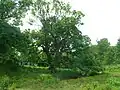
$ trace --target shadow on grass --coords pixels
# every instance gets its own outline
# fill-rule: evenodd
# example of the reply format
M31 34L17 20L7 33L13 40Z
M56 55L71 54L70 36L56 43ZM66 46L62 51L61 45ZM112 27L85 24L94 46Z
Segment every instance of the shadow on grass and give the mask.
M6 75L6 74L11 77L16 77L17 79L26 78L32 78L35 79L40 77L38 76L45 74L43 75L47 74L45 75L51 75L55 78L62 80L72 79L76 79L81 77L85 77L81 75L82 74L78 72L70 69L60 69L56 71L58 72L54 73L52 73L47 69L49 68L43 67L35 67L29 66L31 67L27 66L25 67L20 67L16 70L18 71L9 71L5 72L4 70L1 71L0 69L0 75ZM91 75L93 76L97 75L95 74L96 75Z
M60 70L53 74L52 75L57 78L61 80L74 79L76 79L81 77L83 76L79 74L81 73L71 70L63 69L61 70Z
M22 77L20 76L25 77L35 77L41 74L49 74L50 72L46 69L48 68L39 68L25 67L15 67L12 69L4 67L0 67L0 76L2 76L6 75L10 77ZM13 69L16 68L15 70Z

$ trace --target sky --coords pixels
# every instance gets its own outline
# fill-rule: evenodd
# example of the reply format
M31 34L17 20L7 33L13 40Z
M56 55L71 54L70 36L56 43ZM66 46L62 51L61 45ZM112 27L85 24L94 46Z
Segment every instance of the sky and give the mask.
M113 45L115 45L117 43L117 39L120 38L120 0L62 0L65 1L70 2L70 3L72 7L72 9L78 10L82 11L85 15L85 16L86 17L82 18L82 22L85 24L79 29L83 32L84 35L88 35L91 39L93 44L96 44L96 40L100 40L102 38L108 38L109 42ZM26 23L24 26L27 27L31 27ZM33 27L30 28L37 28L33 26Z
M88 35L91 39L93 44L95 44L97 39L100 40L102 38L108 38L109 42L113 45L115 45L117 42L117 40L120 36L120 0L68 0L72 6L73 9L82 11L85 15L85 17L81 20L84 22L84 26L82 26L81 30L83 33L84 34Z

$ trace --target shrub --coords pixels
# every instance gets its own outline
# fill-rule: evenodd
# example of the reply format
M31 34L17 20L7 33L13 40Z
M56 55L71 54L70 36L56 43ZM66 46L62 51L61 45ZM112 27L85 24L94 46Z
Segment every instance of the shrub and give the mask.
M8 90L8 89L12 84L13 82L8 76L4 75L6 76L2 76L0 79L0 90Z

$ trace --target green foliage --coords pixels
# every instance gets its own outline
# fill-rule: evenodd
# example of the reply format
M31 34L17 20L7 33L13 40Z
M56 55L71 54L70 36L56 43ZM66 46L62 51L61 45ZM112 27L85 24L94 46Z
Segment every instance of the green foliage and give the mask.
M120 79L116 77L113 77L109 78L107 82L111 85L114 86L120 86Z
M94 55L95 59L99 61L99 63L100 61L102 65L103 65L118 64L119 62L119 39L117 45L115 46L110 46L110 44L107 38L102 38L104 39L99 39L101 40L96 42L99 44L95 45L92 45L91 47L93 51L94 49Z
M81 25L83 25L81 21L81 19L84 15L82 12L74 10L72 11L70 5L58 0L52 0L48 2L47 0L37 0L32 2L32 0L26 0L28 1L22 0L15 1L11 0L1 0L0 2L1 6L0 11L0 41L0 52L1 64L7 64L5 65L6 67L9 63L12 67L12 65L17 67L16 65L20 64L20 62L29 64L27 63L39 64L44 66L48 66L51 71L55 72L57 68L78 68L82 71L86 73L89 71L99 71L96 63L95 59L91 58L95 55L90 54L91 52L89 49L91 43L90 42L90 38L87 36L82 35L82 32L77 28ZM40 22L42 26L41 25L41 29L37 30L26 30L25 32L21 33L19 28L16 27L17 24L20 25L21 19L25 14L28 11L32 11L32 15L37 18ZM34 23L33 19L30 23Z
M7 76L2 76L0 79L0 90L8 90L8 88L12 85L13 81Z
M15 25L20 25L21 19L25 13L29 6L31 2L32 1L28 0L26 2L23 0L16 0L18 1L12 0L0 0L0 64L2 64L6 66L5 64L8 63L15 66L17 61L18 61L19 57L19 55L20 55L22 51L23 53L24 48L23 48L25 44L24 40L24 36L23 35L20 31L20 29ZM4 67L6 68L8 67Z
M19 66L17 65L25 66L23 65L28 64L33 66L35 65L48 67L51 72L56 72L57 69L61 68L65 69L65 68L69 69L73 69L79 71L82 75L86 76L93 75L98 73L103 72L103 65L119 63L119 41L118 39L118 44L115 46L110 46L110 44L106 37L97 42L99 44L95 45L92 45L89 36L85 35L83 35L79 28L83 24L81 20L81 18L85 16L84 15L81 11L72 10L70 5L61 1L57 0L50 0L52 1L44 0L16 0L18 1L12 0L1 0L0 3L0 63L7 68L16 68ZM30 17L30 24L34 26L34 23L36 23L41 27L37 30L26 30L23 32L21 32L17 25L20 25L21 21L21 19L25 16L27 12L31 12L33 17L35 18L31 19ZM37 20L32 20L35 19Z
M32 61L37 63L40 62L46 63L46 64L52 72L56 72L56 68L78 68L83 71L87 72L89 71L86 71L82 68L86 68L93 71L92 66L96 65L96 70L94 71L97 71L97 65L99 64L94 64L98 62L94 59L93 61L92 55L90 55L89 49L88 49L91 43L90 42L90 38L86 35L87 36L82 35L82 32L77 28L80 27L82 25L81 20L81 19L84 15L82 12L74 10L72 12L70 5L58 0L53 0L49 1L45 0L37 0L33 3L33 7L32 12L33 16L37 18L40 22L39 21L41 28L40 30L33 30L29 31L29 30L25 32L25 36L30 40L28 40L29 46L28 53L29 57L26 59L34 60ZM31 19L30 23L32 24L37 22L36 21ZM42 56L40 55L44 55L44 59L40 57ZM91 66L90 67L90 68L87 67Z
M16 52L15 51L18 46L20 42L19 43L21 36L20 30L16 28L11 26L8 24L4 22L1 22L0 25L0 56L1 60L0 58L0 63L6 64L5 63L9 61L7 60L11 61L15 61L16 57L15 59L15 53L18 53Z
M13 70L17 70L17 63L21 54L21 53L25 52L25 48L23 47L25 47L24 38L23 34L21 33L19 28L12 26L5 22L0 22L0 65L3 66L5 67L3 68L7 68L3 70L5 70L9 69L15 71Z
M108 60L105 62L109 65L110 64L118 64L119 62L118 58L118 54L116 46L110 46L108 51L107 58L108 56Z
M84 51L83 51L79 57L75 58L74 67L76 67L76 69L78 69L81 73L83 76L95 75L99 73L103 73L103 69L104 69L102 64L101 64L99 60L98 61L94 51L93 52L93 48L91 46L89 47Z
M101 60L102 64L106 64L107 59L108 59L106 55L108 54L108 51L110 44L107 38L104 38L99 41L98 42L98 46L97 44L98 48L98 53L99 57L98 55L100 62Z
M30 0L16 0L18 1L12 0L0 0L0 21L8 22L14 25L19 25L21 22L21 18L25 15L25 11L26 13L28 9L29 11L29 7L32 3L32 1Z
M119 57L118 52L118 48L115 46L111 46L107 38L102 38L104 39L99 39L101 40L97 41L97 45L91 45L91 48L94 54L93 57L94 55L94 59L101 63L101 65L105 65L116 64L119 62L119 58L117 57Z
M100 39L97 43L97 45L92 45L91 40L88 35L83 35L79 28L83 24L81 19L85 15L80 11L72 10L70 5L61 1L57 0L49 0L51 1L45 0L0 0L0 72L5 71L5 75L6 74L10 76L14 76L10 73L16 72L19 66L24 67L20 73L19 77L15 78L15 82L14 84L10 77L6 76L0 78L0 90L8 90L8 88L13 90L17 87L26 87L31 88L31 90L35 89L42 90L56 90L65 90L69 89L72 90L76 89L89 90L105 90L112 90L112 89L116 90L116 87L119 87L120 84L118 76L120 76L118 72L119 72L119 64L118 67L116 64L120 63L120 42L119 38L116 46L111 46L107 38ZM20 30L17 26L22 24L22 19L30 12L32 13L29 24L33 25L36 24L40 26L38 30L33 30L29 29L22 32ZM115 64L116 66L110 66L106 67L107 71L104 71L104 65L110 65ZM69 81L70 80L61 81L58 79L75 79L78 81L73 80ZM101 75L92 77L94 75L103 73L104 72L109 73ZM82 76L89 76L91 77L77 79L77 78ZM43 68L37 67L39 66L43 66ZM52 73L52 74L47 70L49 69ZM113 72L110 71L115 71Z
M120 39L118 39L118 41L116 45L116 50L117 48L116 53L116 55L117 59L116 59L118 64L119 62L120 64Z

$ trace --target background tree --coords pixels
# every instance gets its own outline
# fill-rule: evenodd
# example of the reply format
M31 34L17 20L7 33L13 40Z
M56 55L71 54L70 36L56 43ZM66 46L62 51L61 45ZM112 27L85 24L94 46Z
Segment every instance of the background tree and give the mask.
M120 38L119 38L116 45L117 53L117 62L120 63Z
M117 54L117 50L116 46L110 46L108 51L107 58L108 56L107 65L114 64L118 64Z
M99 60L103 63L101 64L106 64L106 63L108 59L107 54L108 56L108 50L110 46L110 44L107 38L102 38L104 39L100 39L100 41L96 42L99 44L97 46L98 50Z

